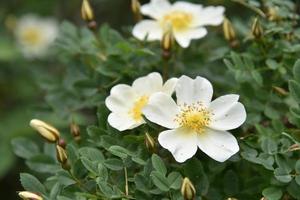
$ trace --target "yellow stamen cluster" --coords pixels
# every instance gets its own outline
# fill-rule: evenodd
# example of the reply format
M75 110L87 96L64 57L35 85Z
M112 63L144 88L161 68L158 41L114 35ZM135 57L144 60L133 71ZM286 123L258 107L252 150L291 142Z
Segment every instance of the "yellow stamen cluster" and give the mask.
M39 29L34 27L30 28L28 28L21 33L21 38L22 42L26 43L33 46L36 45L40 44L42 40L42 35Z
M186 29L191 25L193 18L193 16L189 13L182 11L173 11L168 14L166 14L163 18L161 22L161 25L164 27L169 24L171 24L173 29L173 30L178 31L182 31Z
M133 118L135 121L139 121L142 120L142 110L147 103L148 103L149 97L150 96L145 95L143 96L142 96L135 102L133 107L132 109L129 113Z
M201 102L197 102L190 105L185 104L181 105L181 113L176 116L175 121L181 126L185 128L190 129L198 133L202 133L204 132L206 127L210 124L211 120L211 117L212 113L206 108L205 108Z

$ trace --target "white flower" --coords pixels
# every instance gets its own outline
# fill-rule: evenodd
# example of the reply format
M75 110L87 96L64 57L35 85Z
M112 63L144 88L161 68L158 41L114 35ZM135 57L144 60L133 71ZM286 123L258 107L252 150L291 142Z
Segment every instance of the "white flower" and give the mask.
M171 130L167 130L160 133L158 139L160 145L170 151L178 162L183 162L192 157L196 152L198 147L205 153L216 161L223 162L239 151L239 147L236 138L227 131L238 127L243 124L246 119L246 112L244 106L238 102L239 96L233 94L222 96L211 102L213 91L212 85L207 79L200 77L193 79L186 76L182 76L178 80L176 88L177 103L168 95L161 93L157 93L150 97L148 104L143 110L143 113L147 119Z
M166 0L151 0L151 2L142 6L141 9L141 13L148 16L153 19L147 20L143 20L134 26L133 30L133 34L137 39L143 40L146 38L150 41L162 39L163 33L167 26L171 25L173 30L174 36L179 45L185 48L189 46L191 39L199 39L203 37L207 34L207 30L203 27L206 25L212 25L216 26L221 24L223 20L224 7L220 6L215 7L213 6L206 7L202 7L202 5L179 1L172 5Z
M58 32L58 26L57 22L53 19L47 18L43 19L38 17L34 15L24 15L18 22L15 31L16 38L21 51L26 58L39 58L44 56L47 52L49 47L53 42L57 36Z
M136 79L131 86L124 84L120 84L115 86L111 89L110 96L106 98L105 103L109 110L113 112L108 116L108 121L111 126L121 131L132 129L140 125L145 123L145 122L142 116L142 110L147 103L149 99L154 93L161 92L169 97L174 91L177 80L177 78L170 79L164 84L161 76L158 72L153 72L146 76Z

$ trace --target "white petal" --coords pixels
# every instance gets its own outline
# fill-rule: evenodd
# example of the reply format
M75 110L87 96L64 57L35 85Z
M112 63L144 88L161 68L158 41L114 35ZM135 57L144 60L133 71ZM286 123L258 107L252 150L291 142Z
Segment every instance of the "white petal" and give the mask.
M166 12L168 12L171 7L171 5L168 0L151 0L151 2L147 4L142 5L141 8L141 13L150 17L154 19L158 19L162 17Z
M157 40L161 40L163 33L163 31L159 23L153 20L143 20L141 21L135 25L132 32L133 36L140 40L144 40L146 39L149 41Z
M219 113L217 109L214 114L213 116L212 114L211 122L209 126L210 128L218 130L229 130L234 129L240 126L245 122L246 118L246 112L244 107L243 104L239 103L240 102L235 102L231 107L226 110L220 110L220 112Z
M158 140L161 146L167 149L171 152L174 157L176 161L181 163L192 157L192 156L196 154L197 148L197 134L195 133L189 132L185 129L181 128L177 128L179 129L169 130L160 133L158 137Z
M211 25L215 26L219 25L223 22L224 18L224 16L225 8L221 6L213 7L215 6L210 6L202 9L202 10L199 14L197 18L198 20L198 22L193 22L198 26Z
M111 113L108 117L108 123L114 128L120 131L130 130L131 129L135 128L144 123L145 123L144 120L137 122L133 119L127 114L123 113L122 114L118 113Z
M154 72L147 75L148 76L141 77L137 79L133 82L132 87L136 92L137 93L141 95L150 95L155 92L161 91L163 86L163 82L162 78L160 74L156 72Z
M239 150L238 142L234 136L228 132L224 131L219 131L215 130L207 129L206 133L198 134L198 145L201 150L210 157L215 160L219 162L223 162L230 158L232 155L236 154Z
M178 124L174 121L176 117L176 116L180 111L174 100L168 95L164 93L160 92L152 95L149 100L148 104L144 107L143 112L143 113L147 119L151 121L164 127L172 129L173 128L177 128Z
M203 6L200 4L196 4L188 2L180 1L175 2L172 6L172 10L180 10L185 11L189 13L198 13L202 11Z
M209 108L214 114L216 116L222 115L223 113L228 111L237 101L238 103L239 95L231 94L227 95L226 95L219 97L211 102L209 106Z
M136 99L136 95L134 91L130 86L124 84L120 84L115 86L111 89L110 96L106 98L105 103L109 110L115 112L123 112L127 111L133 106Z
M169 95L172 95L173 91L174 92L178 79L179 78L172 78L165 82L164 86L163 84L162 92L163 92Z
M208 106L211 100L213 93L213 89L211 83L206 79L197 75L196 79L192 79L189 77L185 76L181 76L178 81L176 87L176 92L177 100L178 104L183 104L185 103L189 105L193 103L200 102L205 106Z
M181 47L186 48L189 46L192 39L198 39L202 38L207 34L207 30L205 28L201 27L197 28L188 29L185 31L174 31L174 36L177 42Z

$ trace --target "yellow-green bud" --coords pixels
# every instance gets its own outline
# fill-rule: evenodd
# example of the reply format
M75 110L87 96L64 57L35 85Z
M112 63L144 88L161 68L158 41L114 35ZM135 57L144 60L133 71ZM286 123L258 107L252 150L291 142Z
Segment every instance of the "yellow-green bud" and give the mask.
M141 5L140 4L139 0L131 0L131 7L134 17L137 22L141 20L142 18L142 16L140 10Z
M54 143L58 140L59 140L60 134L58 130L52 126L40 120L36 119L32 119L30 122L30 126L35 129L35 130L39 132L39 134L43 137L48 141Z
M192 183L189 179L190 178L185 177L183 180L181 188L181 193L184 198L184 200L193 200L195 199L196 191L195 187L194 186Z
M76 123L72 122L70 125L70 131L76 141L79 141L81 139L80 134L80 128Z
M81 12L81 16L83 20L87 21L87 22L95 20L94 19L94 13L89 1L90 0L83 0L82 3Z
M56 152L57 160L62 164L68 163L67 162L68 159L67 154L64 148L58 145L56 145Z
M225 18L223 22L223 33L226 40L230 42L234 41L236 38L236 34L231 22L230 21L229 19Z
M19 197L23 199L24 200L42 200L44 199L40 196L34 193L26 191L20 191L22 192L18 192Z
M260 23L258 18L255 18L253 22L251 30L252 34L255 38L261 38L263 35L263 29Z
M174 37L172 28L171 24L168 24L165 28L161 43L161 46L164 51L170 51L172 48L174 41Z
M230 197L231 198L227 198L227 200L238 200L238 199Z
M156 145L154 140L149 133L146 133L145 136L145 144L149 152L153 153L156 152Z

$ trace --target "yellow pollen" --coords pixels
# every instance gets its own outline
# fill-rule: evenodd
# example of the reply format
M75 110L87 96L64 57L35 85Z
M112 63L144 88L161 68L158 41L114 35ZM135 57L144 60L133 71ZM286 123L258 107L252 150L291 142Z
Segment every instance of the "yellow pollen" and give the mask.
M133 107L132 109L129 113L133 118L135 121L139 121L142 120L142 110L147 103L148 103L149 97L150 96L145 95L143 96L142 96L135 102Z
M42 36L41 31L37 28L33 27L29 27L31 28L28 28L21 33L21 40L25 43L26 43L30 45L36 45L40 44L42 40Z
M173 11L168 14L166 14L163 18L161 22L161 24L164 28L167 24L171 24L173 30L178 31L182 31L186 29L190 26L193 19L193 15L189 13L182 11Z
M201 102L197 102L190 105L185 104L181 106L181 113L176 116L175 121L179 123L179 125L185 128L190 129L197 132L198 133L203 133L208 125L209 125L211 121L211 117L212 113L206 108L205 108Z

